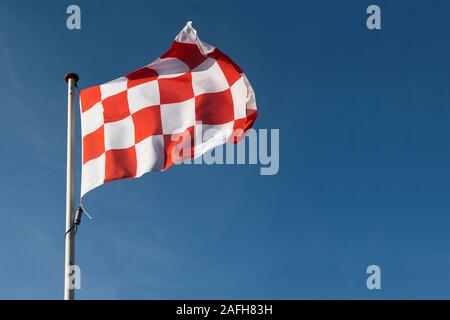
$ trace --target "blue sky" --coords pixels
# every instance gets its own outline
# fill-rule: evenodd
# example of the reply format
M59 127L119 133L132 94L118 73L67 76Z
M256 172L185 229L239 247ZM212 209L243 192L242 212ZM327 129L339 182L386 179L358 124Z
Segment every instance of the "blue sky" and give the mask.
M450 278L450 89L450 55L448 14L450 6L446 1L284 1L263 2L259 1L42 1L30 3L6 0L0 2L0 110L2 151L0 155L0 298L61 299L63 292L65 201L66 84L62 78L67 71L78 72L81 88L109 81L149 63L165 51L188 20L192 20L202 39L220 48L243 68L255 89L259 111L255 128L280 128L280 172L274 176L259 176L259 168L253 165L229 166L176 166L163 173L150 173L136 180L114 182L86 194L85 205L95 221L84 220L77 235L77 261L82 271L82 290L76 292L79 299L192 299L201 298L310 299L449 298ZM365 27L366 7L378 3L382 12L382 31L370 31ZM366 289L366 266L375 264L382 267L382 290L376 292ZM69 31L66 27L66 7L78 3L82 13L82 31ZM77 187L80 175L80 144L77 148Z

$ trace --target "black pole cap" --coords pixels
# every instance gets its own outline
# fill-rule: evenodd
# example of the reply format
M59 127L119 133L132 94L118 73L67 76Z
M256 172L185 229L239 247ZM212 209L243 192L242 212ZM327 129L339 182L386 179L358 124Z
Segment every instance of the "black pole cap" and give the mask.
M76 84L79 80L79 76L75 73L69 73L65 75L64 78L67 83L69 79L72 78L74 79L75 83Z

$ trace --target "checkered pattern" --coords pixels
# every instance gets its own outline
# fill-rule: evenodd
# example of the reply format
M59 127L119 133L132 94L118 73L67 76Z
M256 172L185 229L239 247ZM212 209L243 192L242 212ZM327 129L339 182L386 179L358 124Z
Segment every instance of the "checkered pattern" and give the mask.
M250 84L240 68L228 57L217 49L199 40L195 31L189 22L176 38L169 50L154 62L111 82L82 90L80 100L81 112L83 155L81 195L104 183L115 180L138 177L150 171L161 171L186 158L194 158L225 142L238 142L253 124L257 115L254 93Z

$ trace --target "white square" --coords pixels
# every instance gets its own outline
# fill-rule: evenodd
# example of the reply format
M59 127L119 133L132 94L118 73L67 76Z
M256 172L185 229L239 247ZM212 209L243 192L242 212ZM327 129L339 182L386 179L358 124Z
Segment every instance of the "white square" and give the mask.
M164 134L172 134L181 133L189 127L195 125L195 99L193 98L179 103L167 104L162 104L160 109L161 111L162 128Z
M147 66L147 67L152 69L156 71L159 79L164 78L170 78L177 77L181 75L190 71L189 66L180 60L176 58L163 58L165 59L160 59Z
M211 93L220 92L225 90L229 88L228 83L222 70L218 64L214 59L208 58L204 62L194 69L192 71L192 83L195 96L205 93Z
M243 74L243 79L246 85L248 92L247 94L246 107L247 110L257 110L256 104L256 100L254 91L252 87L245 74Z
M141 84L137 86L130 88L127 93L128 99L129 108L131 113L132 114L146 107L158 105L160 104L159 86L157 80L156 80Z
M82 196L89 191L100 185L104 183L105 173L105 152L102 155L85 163L82 167L81 196Z
M226 143L232 134L233 132L234 121L223 124L217 125L210 125L196 123L195 127L194 156L196 158L219 145Z
M245 82L243 77L242 77L232 85L230 89L232 96L234 108L234 118L235 120L239 119L247 117L246 116L246 106L247 102L248 90Z
M164 152L164 140L162 135L155 135L147 138L141 141L135 146L136 150L137 164L137 170L136 177L139 177L148 172L153 171L159 171L163 170L164 164L165 153Z
M82 135L83 137L90 133L94 132L96 130L102 126L104 122L103 111L103 107L100 101L93 106L93 107L86 111L81 113L81 123Z
M127 118L117 121L109 123L105 123L104 127L105 145L105 150L118 149L124 149L133 146L135 141L134 126L131 116L128 116Z
M105 84L100 85L101 97L102 101L106 98L119 93L126 90L127 88L127 78L123 77L122 77Z

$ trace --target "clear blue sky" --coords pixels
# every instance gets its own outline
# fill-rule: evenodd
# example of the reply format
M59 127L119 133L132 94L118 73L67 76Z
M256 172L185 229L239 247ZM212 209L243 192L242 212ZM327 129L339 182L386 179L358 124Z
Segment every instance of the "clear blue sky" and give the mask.
M82 31L66 30L66 1L38 1L30 2L3 0L0 4L0 198L0 298L62 298L64 257L66 121L66 84L62 78L67 71L79 72L81 88L109 81L152 61L166 50L187 20L192 20L201 38L226 52L244 69L256 92L259 114L255 128L280 128L280 174L260 177L258 166L176 166L163 173L150 173L137 180L114 182L86 194L85 205L95 219L92 223L85 218L77 235L77 262L82 268L82 290L76 293L80 299L269 298L277 299L330 298L450 298L450 55L448 15L450 11L449 1L199 1L75 1L82 9ZM382 268L382 291L373 293L366 288L366 266L376 264ZM382 31L366 30L366 7L377 3L382 9ZM80 147L77 151L77 187L80 175Z

